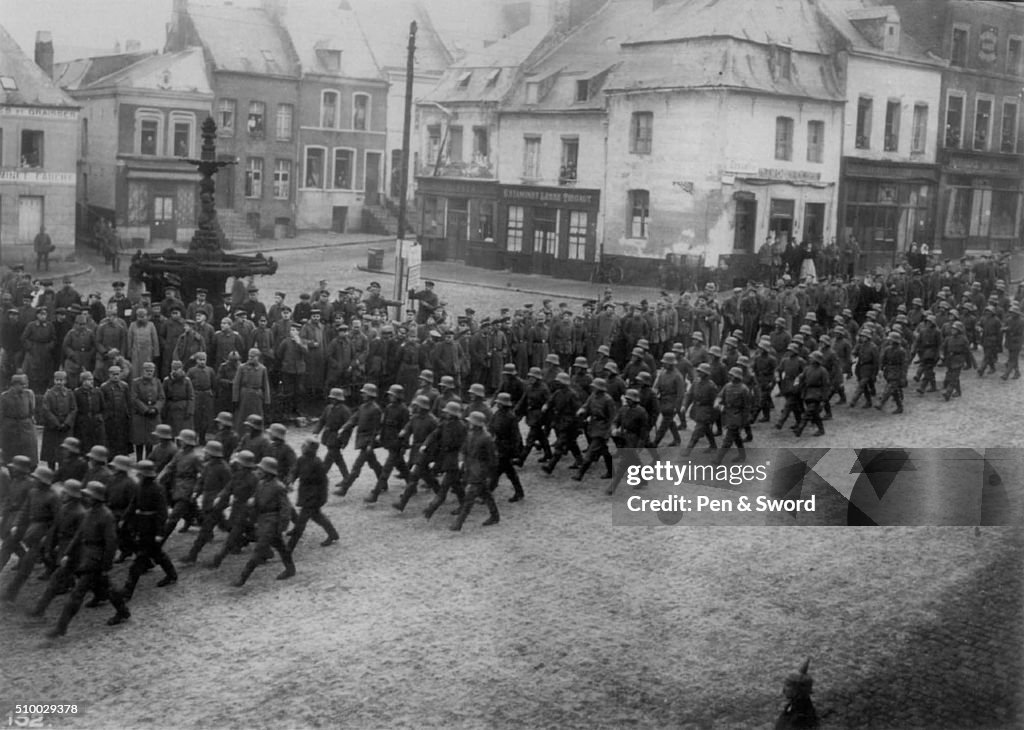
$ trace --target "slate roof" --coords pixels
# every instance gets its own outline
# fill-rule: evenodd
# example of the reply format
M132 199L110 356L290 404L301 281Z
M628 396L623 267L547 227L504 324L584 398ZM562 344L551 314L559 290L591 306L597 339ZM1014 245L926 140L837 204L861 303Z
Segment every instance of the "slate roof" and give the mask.
M905 58L918 61L934 63L937 59L927 53L927 48L914 37L912 24L901 18L900 29L900 41L898 53L887 52L871 42L861 31L862 25L858 19L870 15L879 15L888 11L899 12L894 6L870 0L819 0L821 9L832 24L849 42L853 49L872 52L895 58Z
M409 23L415 19L417 23L415 66L416 71L440 73L450 65L452 59L428 12L418 0L347 0L354 11L365 38L378 64L382 68L406 70Z
M298 58L284 30L274 22L264 10L258 8L192 3L188 6L188 13L197 34L210 57L214 70L291 77L299 77Z
M8 89L6 83L0 83L0 104L15 105L68 107L78 108L78 104L38 67L31 57L26 54L4 28L0 25L0 77L13 79L18 89Z
M469 54L449 68L436 87L424 96L424 100L445 103L472 102L500 102L511 88L517 77L521 66L549 35L549 28L537 25L529 25L492 45Z
M73 91L90 85L96 81L139 61L157 54L155 50L150 51L105 55L75 59L66 62L54 64L54 80L63 89Z
M198 48L191 48L182 51L155 55L147 55L128 66L102 77L94 79L91 83L78 86L77 89L113 87L168 90L206 94L213 94L206 72L202 49Z
M350 78L379 79L382 75L361 28L355 13L347 3L340 3L336 0L293 0L287 4L283 20L284 31L290 38L304 73L325 74ZM341 51L341 71L335 71L325 64L320 50Z

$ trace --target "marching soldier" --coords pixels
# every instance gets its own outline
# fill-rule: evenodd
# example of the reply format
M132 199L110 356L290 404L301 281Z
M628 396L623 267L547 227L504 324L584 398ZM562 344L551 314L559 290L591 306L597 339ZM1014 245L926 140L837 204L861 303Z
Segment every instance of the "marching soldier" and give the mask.
M235 453L239 440L233 428L234 422L231 413L224 411L217 414L214 423L218 426L211 439L217 441L221 444L224 455L224 458L229 458Z
M258 565L271 556L273 550L277 551L285 567L284 571L277 576L278 581L293 577L296 571L291 552L281 537L291 520L292 508L285 487L278 478L278 465L273 457L263 457L257 468L262 474L249 503L253 509L256 526L257 543L253 555L247 563L239 577L232 585L241 588Z
M428 449L428 443L436 443L435 434L440 421L431 413L430 402L426 395L417 395L410 407L411 416L398 438L403 445L409 442L409 455L408 459L409 475L406 488L398 500L392 506L399 511L403 511L408 502L416 492L419 479L429 473L429 464L434 458L433 448Z
M135 500L125 519L135 526L138 551L129 569L128 577L122 591L125 601L130 601L141 576L155 564L163 570L164 576L157 584L158 588L174 584L177 580L177 573L173 564L162 548L161 537L168 515L168 508L165 489L157 483L158 472L154 463L148 460L144 460L136 464L139 482Z
M831 392L831 382L829 374L824 366L824 355L818 350L811 353L809 365L801 375L799 387L804 406L802 418L794 428L795 436L800 437L808 423L812 423L818 428L814 436L822 436L825 432L820 412L823 404Z
M718 388L710 378L711 368L709 364L705 362L696 367L697 380L691 385L684 403L684 410L688 409L691 417L695 423L694 430L683 454L688 457L702 436L707 438L709 446L705 453L710 453L717 449L712 427L716 419L714 406L718 393Z
M886 386L880 401L876 406L876 410L881 410L891 396L896 404L895 414L903 414L903 388L905 383L907 364L907 355L901 344L901 337L896 331L888 333L886 345L881 353L880 362L883 376L886 382Z
M577 416L585 420L587 427L587 435L589 439L589 446L583 462L571 479L575 481L581 481L590 465L599 458L603 459L606 470L602 478L613 478L613 462L608 446L611 425L615 415L615 405L608 395L605 380L597 377L591 385L593 393L577 412Z
M619 449L628 449L628 457L620 458L620 464L617 477L605 492L609 495L613 494L616 486L629 467L640 463L635 450L645 447L650 430L650 425L647 412L640 404L640 395L638 390L631 388L626 391L624 398L624 406L617 411L611 433Z
M72 570L67 566L60 567L60 559L68 546L76 535L85 513L85 509L82 505L82 490L80 480L68 479L62 483L60 513L47 537L42 558L46 568L44 576L48 579L46 587L29 616L36 618L42 617L46 609L58 593L70 589L74 583Z
M551 391L543 379L542 373L539 368L535 367L528 372L528 384L523 395L517 403L516 414L520 419L525 416L528 433L525 447L515 463L521 467L530 453L536 447L543 452L543 458L546 462L551 460L552 454L547 435L548 428L547 424L548 420L544 409L551 396Z
M397 469L400 478L407 482L410 477L408 467L402 455L404 441L401 436L410 418L408 407L403 403L404 389L401 385L393 384L388 391L388 404L382 413L380 429L377 440L380 446L387 450L388 455L374 488L363 501L375 504L381 492L388 490L388 480L393 470Z
M137 496L137 483L130 473L133 464L127 455L116 455L110 464L114 473L108 484L108 499L107 506L114 516L118 529L118 542L120 554L116 562L120 563L124 561L135 552L134 527L127 518L127 513Z
M1020 303L1014 302L1008 306L1008 312L1005 324L1003 328L1005 338L1004 342L1008 355L1002 380L1008 380L1012 375L1013 379L1020 379L1019 359L1021 348L1024 343L1024 320L1022 320Z
M741 463L746 460L743 437L739 430L746 425L751 408L751 395L749 389L742 383L743 371L741 367L732 367L728 373L730 380L720 391L719 398L724 436L722 444L718 451L715 464L721 464L727 451L735 443L739 454L733 459L733 463Z
M477 500L482 499L489 511L489 517L482 526L491 526L499 523L500 516L491 491L492 475L496 462L495 446L492 438L485 428L486 418L481 412L471 412L468 418L470 428L463 447L464 470L467 488L465 497L462 501L457 519L450 529L455 532L460 530Z
M307 523L311 520L324 529L327 535L326 539L320 543L322 547L330 546L339 540L339 534L327 516L323 514L322 509L328 498L328 484L327 473L324 462L317 455L319 444L315 439L308 437L304 440L296 468L297 479L299 484L296 506L299 510L288 544L288 551L293 552L304 533Z
M343 448L347 444L352 431L356 430L356 441L355 446L358 453L349 475L344 478L340 486L334 493L339 496L345 496L359 475L364 464L368 464L379 481L383 470L374 453L374 443L382 421L383 413L376 401L378 396L377 386L371 383L365 383L360 391L363 398L363 403L342 428L339 434Z
M236 553L249 541L249 536L252 530L252 508L249 501L254 495L258 479L254 472L256 465L253 453L247 450L237 451L231 460L231 477L228 486L218 499L217 508L222 512L230 505L229 534L223 545L209 565L212 568L219 568L224 559L229 552Z
M219 442L211 440L205 446L206 459L200 476L196 484L195 495L199 500L199 510L201 514L200 530L188 554L182 562L186 564L195 564L203 547L212 540L215 528L224 522L223 510L220 498L228 489L232 474L226 462L223 446Z
M314 436L320 435L321 443L327 448L326 457L324 464L325 474L329 474L330 468L336 464L343 480L350 474L347 465L341 452L339 431L351 417L351 411L345 404L345 395L343 389L335 387L331 389L327 400L327 404L313 431Z
M128 619L131 615L120 593L111 588L107 573L111 569L117 548L116 526L113 515L106 506L106 486L98 482L89 482L83 491L83 501L86 512L75 538L70 543L61 559L61 565L68 564L74 559L75 584L61 614L57 624L47 635L51 638L64 636L71 621L80 608L86 594L91 591L99 602L109 599L116 609L116 614L107 621L107 625L117 625Z
M15 577L0 597L5 602L14 602L21 588L30 576L32 570L46 548L46 543L59 517L61 507L58 495L52 488L54 472L49 468L40 464L30 476L31 485L18 521L14 528L13 540L24 545L27 553L19 559Z
M675 420L680 411L686 392L686 383L681 373L676 369L677 359L675 353L666 353L662 358L663 369L657 376L653 388L658 397L661 421L654 438L653 444L656 448L666 433L670 431L673 437L670 447L681 445L681 439Z
M524 499L524 491L514 464L522 449L522 439L517 419L513 411L513 400L509 393L502 392L496 396L495 403L497 408L490 421L490 430L492 434L496 451L496 464L489 489L490 493L495 490L502 475L506 475L512 484L515 493L508 501L514 503Z
M552 386L551 397L542 410L547 416L548 420L556 435L556 442L551 456L541 469L550 475L563 455L569 452L574 458L574 463L569 469L577 469L583 464L583 456L578 446L579 425L577 414L581 404L571 386L568 373L559 372Z
M165 542L173 531L179 520L184 520L185 524L181 531L185 533L194 521L195 507L193 500L201 471L201 461L196 449L198 442L194 431L187 429L179 433L177 439L179 449L170 462L161 473L159 482L169 484L171 511L166 524L161 542Z
M458 500L460 509L466 498L465 491L462 486L459 465L459 454L466 441L468 429L462 418L462 410L457 402L449 402L444 409L441 423L437 431L437 447L435 463L435 470L443 475L442 481L435 491L435 497L423 512L424 516L429 520L440 506L444 504L449 491L454 491ZM437 483L435 478L431 478L432 486Z

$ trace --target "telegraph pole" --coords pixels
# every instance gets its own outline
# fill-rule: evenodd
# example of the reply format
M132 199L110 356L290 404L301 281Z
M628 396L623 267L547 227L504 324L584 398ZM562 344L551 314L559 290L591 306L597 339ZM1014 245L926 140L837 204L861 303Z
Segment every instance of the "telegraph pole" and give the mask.
M405 101L402 148L400 194L398 221L398 238L404 241L406 228L407 203L409 168L412 107L413 99L414 66L415 46L417 27L416 21L412 21L410 25L407 55Z

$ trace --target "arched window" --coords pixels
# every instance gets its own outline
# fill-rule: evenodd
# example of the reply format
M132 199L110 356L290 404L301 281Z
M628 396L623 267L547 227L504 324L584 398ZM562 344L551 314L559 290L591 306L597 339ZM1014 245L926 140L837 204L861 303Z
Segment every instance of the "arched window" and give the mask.
M371 127L369 125L370 103L370 96L366 94L358 93L353 95L352 129L357 130L367 130Z
M163 116L159 111L151 109L138 109L135 114L135 154L156 156L162 154L163 144Z

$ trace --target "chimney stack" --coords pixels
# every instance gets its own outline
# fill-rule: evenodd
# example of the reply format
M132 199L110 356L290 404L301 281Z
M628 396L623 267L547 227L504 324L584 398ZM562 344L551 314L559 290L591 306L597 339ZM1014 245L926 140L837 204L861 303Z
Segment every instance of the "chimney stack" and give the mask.
M52 39L52 35L50 31L38 31L36 35L34 58L35 62L49 78L53 78L54 52L54 48Z

